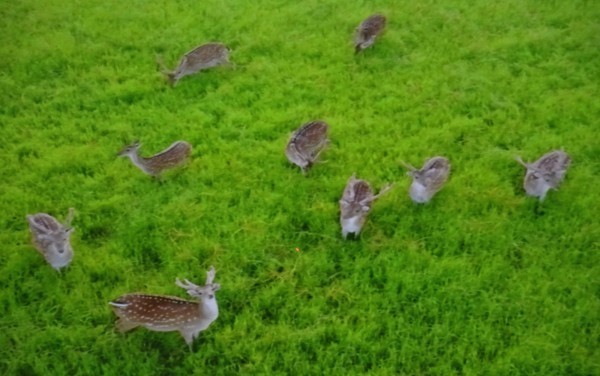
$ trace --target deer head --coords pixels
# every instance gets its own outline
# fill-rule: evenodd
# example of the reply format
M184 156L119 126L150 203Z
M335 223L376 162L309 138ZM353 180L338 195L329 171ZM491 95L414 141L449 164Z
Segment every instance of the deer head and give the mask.
M220 285L217 283L213 283L215 275L215 270L213 265L207 273L207 278L204 286L199 286L194 284L185 278L184 281L185 283L181 282L177 277L176 281L176 285L186 290L189 295L196 298L203 300L204 299L214 299L214 293L220 289Z

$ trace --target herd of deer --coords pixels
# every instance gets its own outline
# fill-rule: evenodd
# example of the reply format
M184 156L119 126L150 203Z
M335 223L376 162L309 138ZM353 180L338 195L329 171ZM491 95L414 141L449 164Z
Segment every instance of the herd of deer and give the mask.
M218 317L218 307L214 293L221 287L214 282L215 270L211 265L204 286L198 286L187 280L183 283L177 279L175 283L198 301L183 300L177 297L134 293L124 295L109 303L118 318L117 327L122 333L141 326L153 331L179 331L191 349L194 338ZM73 230L70 226L74 213L72 207L64 224L44 212L27 216L33 245L53 268L59 270L69 265L73 257L73 250L70 244L70 236ZM374 201L390 189L392 184L387 185L376 195L367 181L356 178L354 173L348 181L340 200L340 222L344 239L351 233L357 236L361 230ZM533 163L525 163L519 156L515 159L527 169L523 185L527 194L543 200L550 189L556 189L563 179L571 159L564 151L556 150L547 153ZM303 125L293 133L285 149L285 154L290 162L300 167L305 175L328 143L328 125L322 121L313 121ZM446 157L438 156L428 159L420 170L402 161L413 180L409 190L409 195L415 203L428 203L444 185L450 175L450 162ZM139 156L140 143L136 142L124 148L118 155L129 157L132 163L148 175L159 176L163 172L184 163L190 155L192 147L187 141L177 141L161 152L150 157ZM193 74L205 69L228 63L229 50L221 43L207 43L185 54L175 71L162 70L174 86L182 77ZM355 31L355 52L358 53L373 44L384 29L387 19L382 15L376 14L363 21Z

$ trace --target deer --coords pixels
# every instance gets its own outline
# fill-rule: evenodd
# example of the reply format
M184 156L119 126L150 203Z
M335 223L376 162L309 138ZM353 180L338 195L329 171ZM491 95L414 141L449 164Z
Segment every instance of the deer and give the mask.
M386 16L379 14L375 14L370 16L359 24L355 31L355 36L354 40L355 46L355 55L374 44L377 37L383 33L386 25Z
M349 179L343 193L343 195L339 202L340 206L340 222L342 229L342 235L345 240L349 233L353 233L356 238L358 236L372 207L373 202L391 189L392 184L386 184L377 195L374 195L373 190L366 180L356 179L355 172Z
M417 169L411 165L403 161L400 163L408 170L407 174L413 178L409 191L409 195L415 203L426 203L430 201L436 193L442 189L446 182L449 176L451 167L448 159L440 156L435 156L426 161L421 169Z
M290 162L300 167L303 174L306 174L308 170L315 162L329 142L328 135L328 125L324 121L318 120L303 124L302 126L292 133L285 150L286 156Z
M172 71L165 66L160 56L157 57L157 62L162 73L166 75L170 83L175 87L179 80L186 76L194 74L200 71L221 65L229 64L229 49L224 45L220 43L208 43L196 47L190 51L184 54L180 61L179 65Z
M156 295L137 293L126 294L108 303L118 318L116 326L121 334L140 326L144 327L151 331L164 332L178 331L184 339L191 352L193 342L200 332L206 330L218 317L219 312L215 292L220 289L220 284L214 283L215 269L212 265L207 272L205 286L197 286L185 278L183 283L177 278L175 284L186 290L189 295L197 299L197 301L191 301L172 296Z
M563 180L571 162L570 156L565 152L561 150L554 150L545 154L536 161L532 163L525 163L520 156L515 156L516 161L526 168L526 174L524 178L523 186L528 196L538 197L540 202L544 200L548 191L551 189L557 190L559 185Z
M50 215L45 213L39 213L26 216L29 226L33 245L38 251L53 268L58 271L67 266L71 263L74 254L70 242L70 237L74 229L70 227L74 214L74 209L70 207L65 223L61 224L57 219Z
M140 141L135 141L135 142L123 148L117 155L118 156L129 157L133 164L145 173L154 177L158 177L162 173L167 170L182 164L187 160L191 153L192 145L185 141L176 141L164 150L150 157L141 157L139 154L139 150L141 146Z

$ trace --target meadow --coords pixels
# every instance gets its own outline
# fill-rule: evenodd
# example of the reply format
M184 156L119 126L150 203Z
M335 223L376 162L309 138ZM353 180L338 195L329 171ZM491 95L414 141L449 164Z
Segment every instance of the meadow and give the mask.
M418 1L260 0L204 1L26 0L0 3L0 242L0 375L142 375L147 374L292 375L600 375L600 178L600 3L596 1L474 0ZM177 276L201 284L210 265L217 269L219 317L195 342L192 353L178 333L156 333L141 328L121 335L107 302L132 291L187 297L174 283ZM25 215L43 211L63 220L70 206L75 208L72 265L58 274L31 246ZM369 181L377 190L390 181L392 190L376 202L359 239L341 238L338 200L351 173ZM542 203L525 195L522 185L525 169L513 160L516 154L531 162L549 150L564 149L574 160L563 184ZM156 68L157 54L172 68L186 51L212 40L230 46L233 67L220 67L185 78L173 88ZM292 130L316 118L329 123L331 143L306 177L285 159L284 149ZM145 175L116 152L136 139L142 141L141 155L152 155L179 139L194 146L191 161L158 181ZM419 165L434 154L448 157L453 169L447 185L428 205L415 205L406 194L410 181L399 160ZM374 46L355 57L352 36L356 25L375 11L388 16L387 30Z

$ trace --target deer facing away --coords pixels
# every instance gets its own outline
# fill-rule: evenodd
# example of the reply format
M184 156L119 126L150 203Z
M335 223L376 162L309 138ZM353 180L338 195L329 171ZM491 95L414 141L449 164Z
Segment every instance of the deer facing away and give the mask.
M51 266L58 271L71 263L73 256L73 250L70 243L70 237L73 230L70 226L74 213L74 209L70 208L65 224L62 224L53 217L45 213L39 213L31 215L27 215L33 245L44 257Z
M388 184L375 196L368 182L356 178L354 173L348 181L343 193L343 195L339 202L340 204L340 222L342 229L342 234L345 240L348 234L352 233L356 236L358 236L366 220L367 216L371 209L373 202L382 195L391 189L392 184Z
M317 159L320 154L329 142L328 135L328 125L323 121L318 120L304 124L292 134L285 150L286 156L290 162L300 167L303 173L307 172Z
M386 17L380 14L375 14L362 21L355 31L355 53L358 53L367 48L373 45L377 37L384 31L386 24Z
M525 163L518 155L515 159L527 169L523 185L526 192L529 196L539 197L540 201L543 201L547 193L551 189L557 189L562 181L571 162L571 159L568 154L561 150L555 150L545 154L536 161L532 163Z
M173 85L176 85L180 79L186 76L194 74L202 70L229 63L229 51L227 47L220 43L206 43L208 44L201 45L186 53L182 58L178 66L172 72L165 67L160 58L157 61L162 71Z
M120 332L127 332L141 325L151 331L165 332L178 331L183 337L190 349L194 340L200 332L206 329L217 319L219 312L215 294L220 288L220 284L214 283L215 270L212 265L207 273L206 281L204 286L198 286L185 279L185 284L176 278L176 285L186 290L189 295L199 300L197 301L190 301L171 296L154 295L137 293L127 294L109 302L114 312L118 316L117 327Z
M450 173L450 164L447 158L438 156L436 156L426 161L421 169L418 169L404 162L401 162L408 170L408 175L412 177L413 181L409 190L409 194L412 200L417 203L424 203L429 202L436 193L443 187L447 180Z
M116 155L129 157L133 164L149 175L156 176L169 169L175 167L184 163L191 153L192 147L187 141L177 141L172 144L166 149L150 157L142 157L139 155L140 143L136 141L132 144L127 146Z

